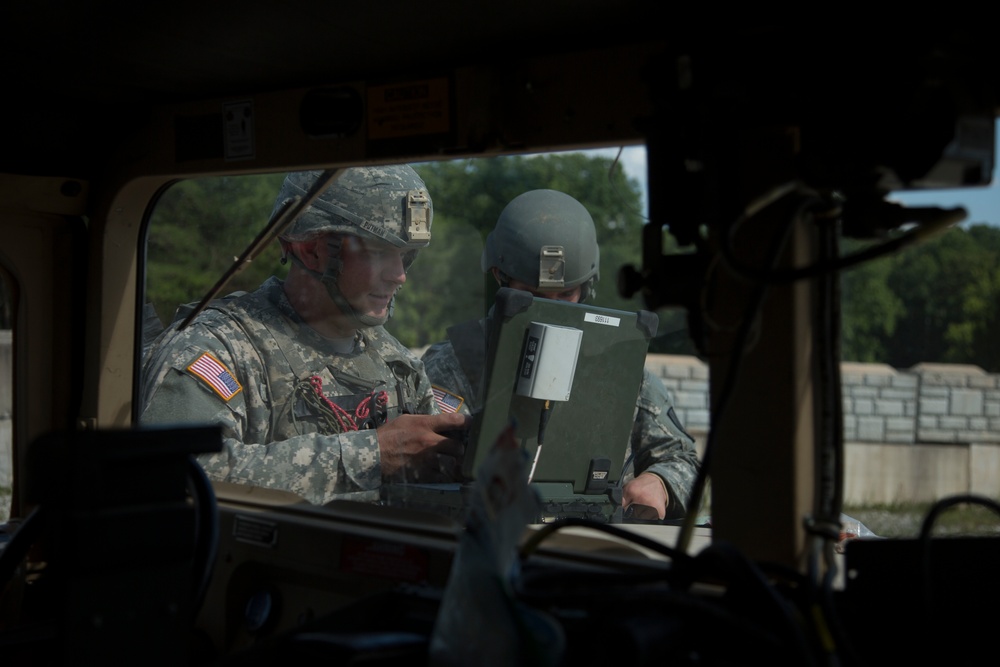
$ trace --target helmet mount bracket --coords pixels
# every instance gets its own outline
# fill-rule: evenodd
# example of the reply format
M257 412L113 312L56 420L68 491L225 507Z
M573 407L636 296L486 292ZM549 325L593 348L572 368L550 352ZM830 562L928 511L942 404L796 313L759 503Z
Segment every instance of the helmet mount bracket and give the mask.
M539 265L538 288L561 288L565 286L565 272L566 264L564 246L546 245L541 247L539 255Z
M426 190L411 190L407 193L405 219L408 238L411 242L430 242L430 201Z

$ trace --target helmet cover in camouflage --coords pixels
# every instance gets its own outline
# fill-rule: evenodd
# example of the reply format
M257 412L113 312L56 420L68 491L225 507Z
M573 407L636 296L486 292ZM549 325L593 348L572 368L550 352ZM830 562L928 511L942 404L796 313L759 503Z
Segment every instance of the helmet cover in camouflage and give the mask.
M484 272L496 267L508 279L514 279L539 289L563 289L583 286L582 300L587 298L599 276L599 250L593 218L581 203L565 193L547 189L527 191L510 201L500 214L496 226L487 237L482 257L482 268Z
M281 234L281 238L292 241L304 240L328 232L333 232L382 241L401 248L419 249L429 244L432 218L432 202L423 181L409 165L353 167L346 170ZM273 207L272 218L296 197L306 197L323 171L290 172L286 177Z

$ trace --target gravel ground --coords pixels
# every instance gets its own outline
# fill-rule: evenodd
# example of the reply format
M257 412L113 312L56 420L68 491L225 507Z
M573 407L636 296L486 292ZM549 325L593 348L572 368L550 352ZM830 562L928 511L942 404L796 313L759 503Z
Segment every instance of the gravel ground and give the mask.
M844 513L860 522L871 531L881 537L918 537L924 520L930 508L922 507L889 507L845 508ZM962 505L953 507L939 514L932 535L972 535L995 536L1000 535L1000 517L983 507Z
M881 537L915 537L919 535L924 516L924 512L907 511L873 508L847 508L844 513L860 522L872 532Z

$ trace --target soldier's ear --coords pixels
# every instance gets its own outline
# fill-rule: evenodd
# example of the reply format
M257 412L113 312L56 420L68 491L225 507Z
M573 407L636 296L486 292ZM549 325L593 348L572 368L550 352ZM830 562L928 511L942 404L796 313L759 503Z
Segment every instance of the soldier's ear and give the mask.
M283 242L283 251L287 254L291 254L298 258L302 265L311 270L321 272L325 270L326 246L325 240L318 238L308 240Z

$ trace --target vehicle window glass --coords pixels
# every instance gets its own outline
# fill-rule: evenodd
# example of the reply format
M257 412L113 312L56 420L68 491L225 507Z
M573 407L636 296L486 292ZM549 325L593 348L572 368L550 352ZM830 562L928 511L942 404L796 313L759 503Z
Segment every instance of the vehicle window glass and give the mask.
M384 330L419 357L433 344L448 340L449 326L478 320L488 312L498 285L482 268L485 240L509 201L526 191L555 189L578 200L593 217L599 254L588 302L603 308L635 311L644 308L639 295L626 300L615 289L615 274L622 264L641 265L641 232L646 213L644 150L640 148L618 154L618 149L502 158L457 160L411 165L426 185L433 203L432 243L417 252ZM269 220L285 174L194 179L175 183L155 202L146 237L146 311L144 315L144 350L149 348L162 328L182 319L232 266ZM256 290L270 275L284 280L291 264L281 262L279 243L273 242L219 291L218 297ZM693 354L682 311L666 309L658 314L658 326L650 341L651 354ZM203 394L223 406L233 389L244 395L262 395L258 387L211 387L201 379ZM176 408L176 418L224 419L226 412L182 404ZM195 340L187 357L173 359L175 373L193 373L187 367L199 354L204 341ZM287 409L304 420L318 394L311 394ZM705 410L692 411L692 433L704 432ZM231 355L221 365L240 383L241 371L230 367ZM252 420L256 417L239 413L237 420Z

